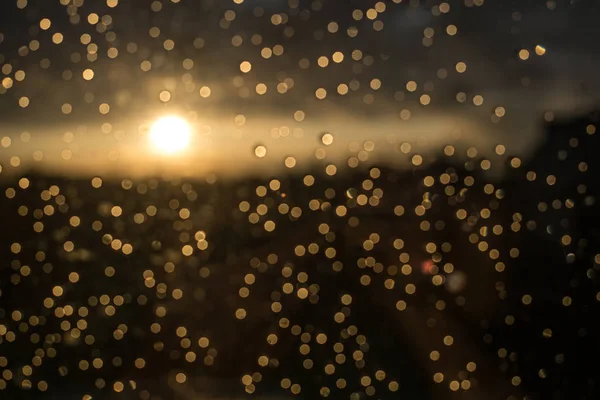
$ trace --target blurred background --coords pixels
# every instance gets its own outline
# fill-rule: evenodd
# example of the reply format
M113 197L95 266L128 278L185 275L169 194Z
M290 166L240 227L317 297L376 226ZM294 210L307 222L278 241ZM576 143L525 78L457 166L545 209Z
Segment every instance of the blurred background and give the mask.
M600 290L596 273L600 269L597 143L600 96L597 0L336 1L320 0L8 0L0 6L0 398L81 399L329 398L372 399L597 399L600 354L594 343Z

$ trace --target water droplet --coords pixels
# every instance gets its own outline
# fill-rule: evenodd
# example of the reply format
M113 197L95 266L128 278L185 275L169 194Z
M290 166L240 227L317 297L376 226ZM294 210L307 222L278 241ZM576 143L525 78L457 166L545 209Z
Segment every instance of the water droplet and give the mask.
M328 146L332 144L334 140L334 138L332 134L330 133L324 133L321 138L321 140L323 144Z
M259 158L262 158L266 156L267 152L267 151L266 147L262 145L258 145L255 149L254 151L255 155Z

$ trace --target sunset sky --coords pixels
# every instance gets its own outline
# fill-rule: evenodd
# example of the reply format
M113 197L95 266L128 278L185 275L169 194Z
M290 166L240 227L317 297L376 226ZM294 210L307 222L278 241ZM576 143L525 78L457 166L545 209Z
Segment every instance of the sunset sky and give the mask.
M600 29L581 1L516 3L472 1L459 4L398 1L365 3L352 1L339 5L332 2L260 1L142 2L52 2L19 0L0 4L0 135L3 139L0 157L4 169L34 167L81 173L131 171L147 173L171 169L193 173L211 171L236 172L284 167L286 157L296 157L299 166L313 163L323 132L331 132L335 139L324 157L341 164L368 140L377 144L371 159L393 160L398 144L408 141L425 151L458 141L488 153L500 142L514 155L536 148L544 119L583 112L598 102L599 83L595 45ZM186 119L193 129L190 146L175 157L149 153L148 132L155 121L172 114ZM258 160L254 148L264 145L268 154Z

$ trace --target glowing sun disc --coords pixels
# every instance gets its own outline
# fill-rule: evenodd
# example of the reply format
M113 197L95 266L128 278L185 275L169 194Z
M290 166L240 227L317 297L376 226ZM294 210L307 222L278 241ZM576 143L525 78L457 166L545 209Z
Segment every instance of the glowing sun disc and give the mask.
M167 154L171 154L178 153L186 149L189 145L191 137L191 128L187 121L179 117L173 116L167 116L156 121L152 126L150 132L150 140L156 151Z

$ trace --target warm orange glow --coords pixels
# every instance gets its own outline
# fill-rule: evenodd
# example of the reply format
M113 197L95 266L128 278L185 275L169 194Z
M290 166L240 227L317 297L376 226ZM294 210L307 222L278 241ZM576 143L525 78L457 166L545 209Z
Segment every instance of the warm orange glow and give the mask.
M173 116L167 116L156 121L153 125L150 132L150 141L157 152L168 154L172 154L179 153L187 148L189 145L191 137L191 128L187 121L179 117Z

